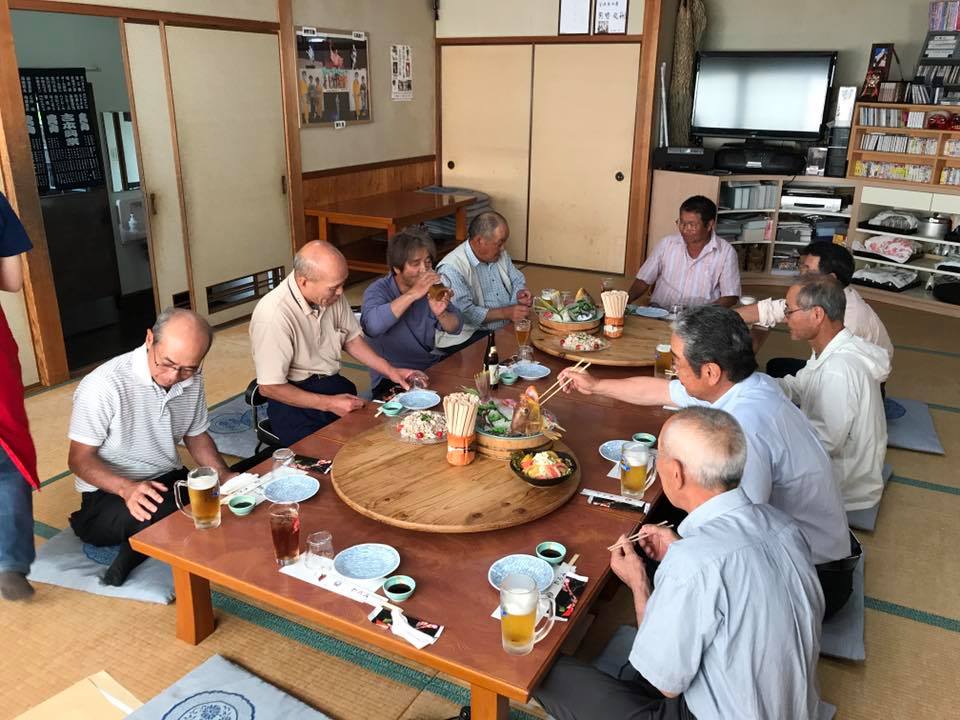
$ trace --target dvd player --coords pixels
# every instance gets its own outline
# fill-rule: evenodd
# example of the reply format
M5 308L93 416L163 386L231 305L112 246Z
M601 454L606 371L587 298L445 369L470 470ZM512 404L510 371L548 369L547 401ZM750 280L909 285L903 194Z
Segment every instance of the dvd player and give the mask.
M788 209L830 212L840 212L842 207L842 199L838 197L822 196L813 196L794 194L786 194L781 197L781 208Z

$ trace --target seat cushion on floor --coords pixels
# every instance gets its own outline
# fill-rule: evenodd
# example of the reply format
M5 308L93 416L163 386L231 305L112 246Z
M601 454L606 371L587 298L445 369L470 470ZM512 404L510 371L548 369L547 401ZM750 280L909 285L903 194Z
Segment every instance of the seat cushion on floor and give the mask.
M282 718L286 720L329 720L328 716L315 710L253 674L218 655L214 655L155 697L127 716L128 720L251 720L262 718Z
M837 708L834 706L821 700L818 705L818 709L817 720L832 720L836 714Z
M861 530L872 531L875 529L877 519L880 507L880 501L872 507L860 510L851 511L847 511L848 524L852 528ZM883 478L884 486L888 483L893 473L892 465L885 464L883 468Z
M859 559L853 575L853 588L849 600L835 615L823 624L821 640L821 654L848 660L865 661L864 628L865 603L864 598L864 554Z
M592 664L594 668L616 679L625 680L635 679L640 675L629 662L629 656L637 631L636 627L624 625L619 627L603 650L594 660Z
M174 598L172 573L169 566L157 560L149 558L131 572L125 583L119 587L107 586L100 583L100 578L116 556L119 547L97 547L81 542L72 529L67 528L45 542L37 551L37 558L33 564L28 579L32 581L54 585L101 595L165 604L169 604Z
M885 411L887 419L888 447L944 455L944 449L936 431L928 405L922 401L888 397L885 401Z

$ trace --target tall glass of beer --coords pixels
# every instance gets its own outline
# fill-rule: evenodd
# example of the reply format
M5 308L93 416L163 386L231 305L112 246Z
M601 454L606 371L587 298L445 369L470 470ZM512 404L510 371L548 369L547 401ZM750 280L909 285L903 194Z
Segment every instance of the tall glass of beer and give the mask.
M218 474L217 470L211 467L201 466L189 472L186 480L179 480L175 483L174 494L178 508L188 516L192 518L197 529L219 528L221 522L220 503L220 491ZM181 501L180 486L186 486L189 502L189 510L185 509Z
M270 526L277 562L281 567L295 563L299 557L300 522L299 503L276 503L270 506Z
M529 344L531 325L531 321L526 318L515 320L514 324L517 343L519 347L528 346Z
M643 443L635 442L627 442L622 446L620 463L621 483L621 494L627 497L636 498L642 498L647 487L647 481L655 460L655 452Z
M500 599L502 643L504 649L507 653L515 655L525 655L531 652L534 645L545 637L553 626L555 617L555 609L553 600L540 594L533 579L529 575L515 574L508 574L500 584ZM540 629L536 630L538 609L546 621Z

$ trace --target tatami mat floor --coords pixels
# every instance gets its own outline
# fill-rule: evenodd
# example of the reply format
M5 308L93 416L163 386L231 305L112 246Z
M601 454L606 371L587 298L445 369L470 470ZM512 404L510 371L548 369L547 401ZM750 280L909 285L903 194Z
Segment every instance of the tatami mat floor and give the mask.
M105 669L143 701L153 696L214 653L222 654L335 718L435 719L452 717L467 699L466 688L430 669L353 644L237 598L217 594L218 631L196 648L173 639L175 608L116 600L39 584L32 603L2 605L5 645L0 658L0 718L11 718L92 673ZM887 455L896 475L887 488L876 532L860 534L866 550L866 662L861 665L821 659L819 673L823 698L839 706L839 718L957 718L957 660L960 656L960 569L955 550L960 540L960 477L952 467L960 453L960 321L876 303L898 350L888 393L932 403L934 421L947 453L945 457L893 450ZM45 486L34 502L38 544L64 526L78 502L66 464L66 436L75 382L33 394L27 404ZM213 405L241 393L254 375L245 322L219 330L204 369L209 404ZM600 611L579 649L585 658L597 653L619 624L633 620L628 594L621 592ZM597 286L599 275L529 266L526 271L531 288ZM805 356L807 349L791 342L785 333L774 332L762 351L761 360L777 355ZM348 357L344 372L362 389L368 385L366 372ZM783 294L783 288L750 288L752 295ZM517 717L543 716L531 707L515 707ZM358 304L363 285L350 287L348 298Z

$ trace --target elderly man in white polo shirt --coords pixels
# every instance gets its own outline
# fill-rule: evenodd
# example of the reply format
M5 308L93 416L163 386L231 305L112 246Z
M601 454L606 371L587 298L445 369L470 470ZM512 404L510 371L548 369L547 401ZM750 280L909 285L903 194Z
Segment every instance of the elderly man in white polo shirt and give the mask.
M598 380L587 374L562 372L580 392L598 394L641 405L707 406L727 411L737 419L747 437L748 453L741 488L753 502L767 503L790 516L799 527L809 545L822 582L828 618L843 606L852 591L853 572L860 550L848 527L842 499L832 472L830 460L808 419L792 405L773 379L757 371L749 329L735 311L717 306L702 306L684 311L676 322L671 340L677 379L672 382L662 378L637 377L620 380Z
M212 341L212 331L206 320L189 310L168 308L159 315L152 329L147 330L145 345L107 361L85 377L76 389L70 425L69 469L76 475L75 486L82 493L81 508L70 516L70 525L81 540L95 546L121 545L119 553L101 580L105 585L121 586L130 572L146 557L131 550L128 538L176 510L173 483L187 476L176 447L181 439L197 465L215 467L222 481L236 475L228 469L207 431L209 423L201 367Z
M746 462L747 444L738 423L728 413L707 407L682 410L665 424L659 442L658 471L665 495L673 505L689 513L676 530L647 525L639 544L644 553L659 563L652 589L643 561L623 535L611 555L611 568L632 591L638 629L628 661L641 676L635 680L617 680L571 657L561 657L534 695L556 720L627 718L635 720L815 718L819 701L816 674L824 602L808 547L801 532L786 515L766 504L753 504L738 484Z

